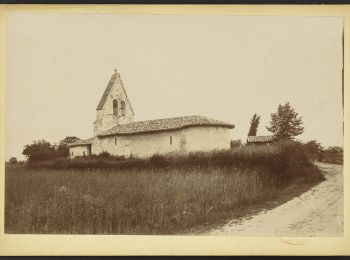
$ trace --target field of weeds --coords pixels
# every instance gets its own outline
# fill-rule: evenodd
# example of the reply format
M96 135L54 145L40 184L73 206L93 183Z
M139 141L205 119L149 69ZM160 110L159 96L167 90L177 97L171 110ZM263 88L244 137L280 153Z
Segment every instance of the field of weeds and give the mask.
M302 183L316 184L324 179L319 171L295 145L276 144L272 147L241 147L232 151L194 154L179 156L155 156L149 159L135 159L125 160L109 157L90 157L58 162L47 162L39 165L23 166L6 165L5 194L5 233L104 234L176 234L194 228L212 224L235 215L244 205L255 205L282 194L288 187Z

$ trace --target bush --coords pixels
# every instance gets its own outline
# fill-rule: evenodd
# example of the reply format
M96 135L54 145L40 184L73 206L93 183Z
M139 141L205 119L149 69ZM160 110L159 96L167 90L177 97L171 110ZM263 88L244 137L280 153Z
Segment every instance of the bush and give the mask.
M195 168L202 169L208 169L209 167L246 170L256 170L275 177L281 185L285 185L295 178L312 179L317 178L322 178L316 166L311 163L301 144L290 141L281 141L269 146L242 146L235 149L209 152L198 152L186 154L175 154L163 155L155 154L149 158L139 159L135 158L125 159L122 157L113 156L106 152L96 155L84 157L76 157L72 159L68 159L60 158L48 161L31 164L28 166L36 168L61 169L77 169L81 170L88 169L109 169L122 170L127 169L131 170L136 169L158 169L162 168L169 169L191 169Z
M110 158L111 156L109 152L105 151L103 152L101 152L98 156L102 158Z
M53 160L59 158L67 158L69 155L69 151L68 144L72 143L81 139L73 136L68 136L59 142L58 146L50 144L50 143L44 140L33 141L33 143L24 147L22 154L26 156L28 162L32 164L49 160Z
M55 146L52 145L48 142L44 140L40 140L38 141L34 141L33 144L25 146L23 151L22 154L25 155L30 163L44 161L53 159L57 157L57 152Z
M9 159L9 163L12 164L17 164L17 162L18 162L16 157L12 157Z
M239 139L237 140L231 140L230 143L230 148L233 149L239 147L243 146L242 145L242 141Z
M168 161L165 156L160 155L156 154L152 156L151 156L149 160L150 164L151 165L157 167L163 167L167 165L168 165L169 162Z
M311 160L316 161L322 161L324 149L320 143L315 140L310 140L312 141L307 142L304 144L303 145L304 150L309 158Z
M306 153L310 160L314 161L318 161L327 163L338 164L342 165L343 163L343 148L338 146L333 146L326 148L325 148L319 143L315 140L313 140L303 144L304 152Z
M322 162L330 163L334 164L338 164L343 165L343 148L341 147L335 146L331 146L324 150L323 155Z

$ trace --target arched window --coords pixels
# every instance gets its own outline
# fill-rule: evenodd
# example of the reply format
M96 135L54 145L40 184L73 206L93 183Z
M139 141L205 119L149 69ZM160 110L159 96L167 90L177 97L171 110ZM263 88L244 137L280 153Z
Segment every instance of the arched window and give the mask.
M118 115L118 102L115 98L113 101L113 115Z
M124 116L125 116L125 102L123 101L121 101L121 115Z

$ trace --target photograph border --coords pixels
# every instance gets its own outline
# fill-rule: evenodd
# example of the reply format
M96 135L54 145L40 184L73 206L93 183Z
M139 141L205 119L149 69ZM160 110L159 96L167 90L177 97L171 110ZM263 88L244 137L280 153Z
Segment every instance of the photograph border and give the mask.
M346 133L350 133L349 116L349 100L345 97L350 97L349 83L350 75L349 65L350 57L350 5L0 5L0 92L1 99L0 132L0 157L2 162L0 170L0 255L108 255L261 255L350 255L349 221L350 205L349 189L350 181L348 174L349 162L348 158L350 141ZM33 235L4 234L4 208L5 174L5 117L6 49L6 15L11 12L49 12L89 14L93 13L102 14L190 14L260 16L340 16L344 17L344 151L344 237L284 237L212 236L144 235Z

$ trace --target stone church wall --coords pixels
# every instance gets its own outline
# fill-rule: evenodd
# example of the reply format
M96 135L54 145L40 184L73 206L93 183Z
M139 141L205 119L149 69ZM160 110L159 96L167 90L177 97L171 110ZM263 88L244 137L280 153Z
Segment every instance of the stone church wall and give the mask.
M208 151L217 150L230 149L230 135L229 128L222 127L208 126L202 127L194 127L186 128L182 131L186 137L187 144L186 145L186 152Z
M82 146L81 144L81 146L77 146L69 147L70 157L71 158L78 156L86 156L90 155L91 151L90 146L86 145Z
M114 136L99 138L99 149L93 149L93 153L99 153L103 151L106 151L113 155L129 157L131 155L134 157L148 157L155 154L178 153L230 149L230 142L229 129L222 127L211 127L191 127L183 129L153 133L141 134L118 136Z
M174 130L176 131L171 131L151 133L143 134L127 135L115 136L100 138L100 143L102 151L108 151L110 154L115 155L128 157L131 155L134 157L146 157L150 156L154 154L163 154L172 152L176 152L180 150L180 146L181 130ZM170 142L170 137L171 139L171 145Z

